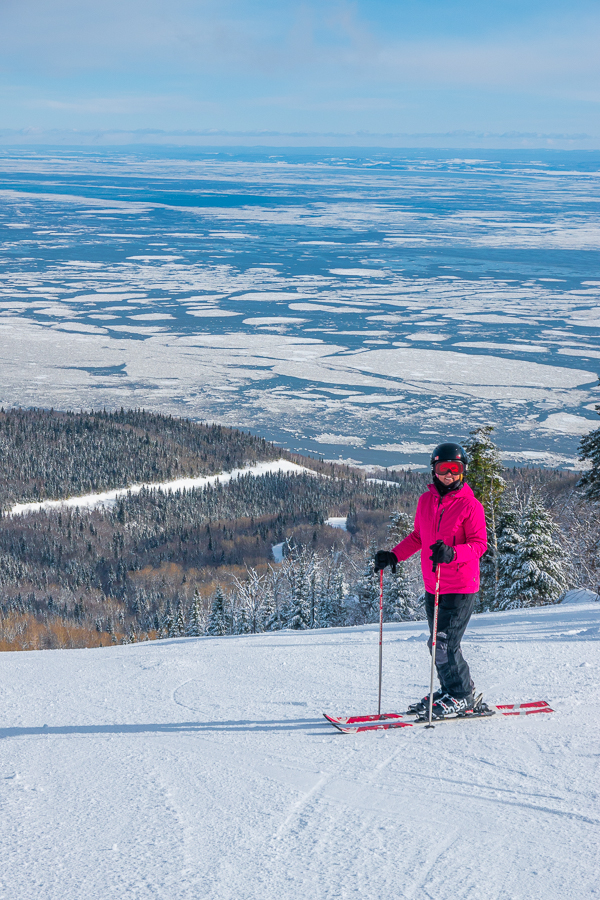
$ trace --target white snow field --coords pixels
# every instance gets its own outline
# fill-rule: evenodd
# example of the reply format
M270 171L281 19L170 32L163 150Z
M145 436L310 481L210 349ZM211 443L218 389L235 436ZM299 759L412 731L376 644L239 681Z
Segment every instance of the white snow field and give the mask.
M2 864L0 868L0 896L6 900L130 900L249 900L355 898L429 900L580 900L599 896L600 831L600 709L598 685L600 602L474 616L463 645L477 686L491 703L547 699L554 714L439 724L433 731L418 727L349 736L336 732L321 716L323 710L335 713L377 712L378 626L215 638L191 638L90 650L1 653L0 662L2 708L0 784ZM430 670L423 622L385 626L383 657L385 711L399 710L426 691Z

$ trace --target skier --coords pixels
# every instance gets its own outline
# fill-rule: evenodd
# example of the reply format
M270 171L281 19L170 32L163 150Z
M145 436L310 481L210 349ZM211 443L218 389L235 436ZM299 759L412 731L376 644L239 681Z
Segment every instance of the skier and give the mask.
M441 687L433 696L432 716L438 718L471 710L474 704L473 684L468 665L462 654L460 644L473 610L479 583L479 560L487 548L487 535L484 509L464 480L468 463L464 449L456 443L448 442L436 446L431 457L432 483L418 501L413 532L390 551L380 550L375 555L375 572L391 565L394 572L396 564L421 550L421 568L426 591L425 600L430 633L429 646L431 653L436 580L436 573L439 565L440 587L435 663ZM410 707L411 711L425 713L429 707L429 695Z

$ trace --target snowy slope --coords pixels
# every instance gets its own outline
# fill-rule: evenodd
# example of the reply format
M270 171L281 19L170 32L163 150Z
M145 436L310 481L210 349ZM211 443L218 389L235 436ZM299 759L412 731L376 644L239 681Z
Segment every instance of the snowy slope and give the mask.
M219 638L183 639L95 650L4 653L0 655L2 713L0 770L1 836L0 896L9 900L80 900L89 898L261 900L280 898L410 898L414 900L578 900L598 896L600 731L598 684L600 603L475 616L464 644L476 683L490 701L549 700L555 714L441 724L433 731L416 728L353 736L337 734L321 717L322 712L376 711L378 642L377 627ZM429 668L423 623L385 626L384 707L398 709L426 691Z

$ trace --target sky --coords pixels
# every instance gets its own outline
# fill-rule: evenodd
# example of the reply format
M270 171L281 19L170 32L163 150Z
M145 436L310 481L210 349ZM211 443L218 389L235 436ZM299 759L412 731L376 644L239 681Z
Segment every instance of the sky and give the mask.
M351 144L440 146L457 145L600 148L600 6L591 0L483 0L245 0L103 0L102 4L73 0L2 0L0 7L0 139L5 142L60 140L124 141L131 137L148 142L212 143Z

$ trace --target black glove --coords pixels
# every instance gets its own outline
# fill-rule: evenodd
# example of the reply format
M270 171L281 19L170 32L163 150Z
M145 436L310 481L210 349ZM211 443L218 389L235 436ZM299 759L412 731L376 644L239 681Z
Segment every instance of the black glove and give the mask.
M374 571L377 572L384 569L390 564L393 573L395 574L398 561L398 559L392 551L380 550L375 555L375 560Z
M429 557L432 562L432 568L435 573L438 565L442 563L451 563L455 558L455 552L454 548L447 545L440 539L430 546L433 552L431 556Z

